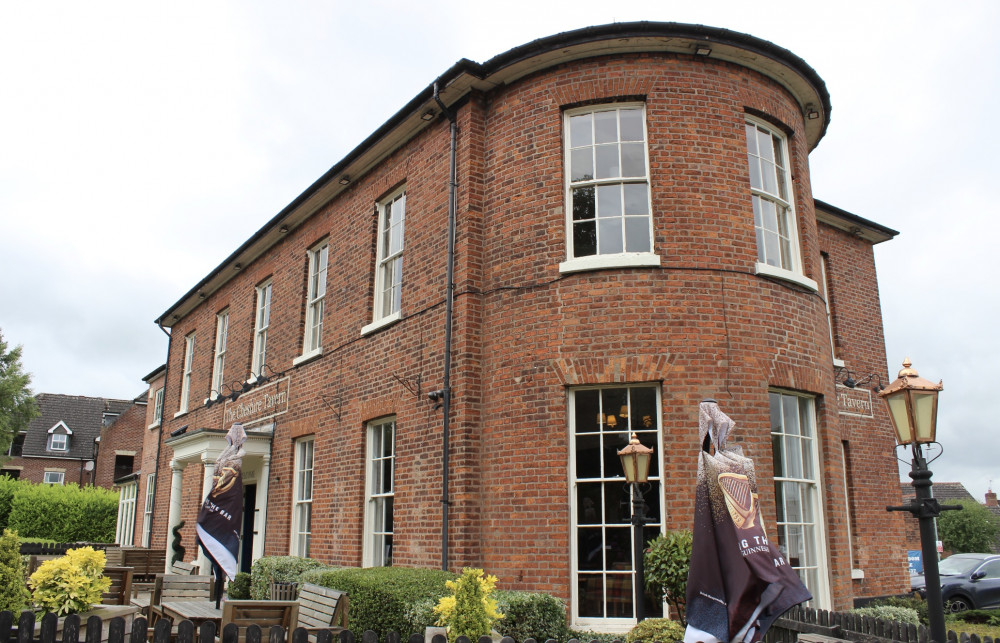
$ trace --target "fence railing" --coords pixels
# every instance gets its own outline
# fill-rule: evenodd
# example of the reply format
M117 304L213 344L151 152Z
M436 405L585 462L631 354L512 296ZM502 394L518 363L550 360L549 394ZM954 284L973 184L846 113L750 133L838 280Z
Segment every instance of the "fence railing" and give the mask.
M766 643L795 643L801 640L815 642L830 638L865 643L931 643L929 627L879 619L852 613L830 611L810 608L794 607L776 621L765 637ZM993 638L948 630L948 643L995 643Z
M24 611L17 620L11 612L3 610L0 614L0 643L149 643L215 643L218 628L214 621L206 621L197 627L188 620L179 622L174 630L170 619L162 618L157 621L150 637L146 618L134 618L130 631L124 618L118 617L103 622L99 616L91 615L86 623L82 623L80 616L75 614L60 618L51 613L45 613L37 624L35 612ZM288 635L280 625L264 629L256 625L249 625L242 633L236 624L227 624L222 630L221 643L344 643L380 643L378 636L372 631L365 631L358 640L351 631L345 630L335 635L329 630L309 630L297 627ZM386 635L384 643L404 643L401 635L393 632ZM421 634L412 634L405 643L424 643L426 638ZM448 643L445 636L439 634L434 636L431 643ZM493 643L493 639L484 635L477 643ZM517 643L512 637L503 637L499 643ZM557 643L553 641L537 642L533 639L527 639L521 643ZM458 643L475 643L462 636L457 639ZM576 638L567 643L580 643Z
M28 542L20 544L20 553L23 555L64 555L68 550L86 546L104 550L115 545L111 543L33 543Z

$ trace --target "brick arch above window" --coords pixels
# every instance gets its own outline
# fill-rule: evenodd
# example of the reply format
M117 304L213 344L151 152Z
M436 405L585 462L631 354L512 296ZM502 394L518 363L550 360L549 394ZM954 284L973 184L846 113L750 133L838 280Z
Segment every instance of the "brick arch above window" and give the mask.
M561 383L570 386L600 384L646 382L663 380L673 372L676 355L668 353L654 355L632 356L613 358L590 358L580 359L562 358L551 360L550 366Z
M655 78L651 76L632 76L621 78L601 78L576 82L558 87L553 98L557 104L564 107L576 107L587 104L599 102L614 102L622 100L633 100L648 96L652 90Z

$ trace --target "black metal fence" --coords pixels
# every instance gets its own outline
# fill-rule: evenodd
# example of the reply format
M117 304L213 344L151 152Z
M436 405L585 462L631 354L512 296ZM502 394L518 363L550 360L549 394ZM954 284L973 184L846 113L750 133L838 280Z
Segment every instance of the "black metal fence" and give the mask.
M0 616L0 643L149 643L214 643L218 627L210 620L196 628L190 621L182 621L174 628L169 619L162 618L157 621L152 632L148 631L146 618L135 618L129 631L122 616L106 621L107 629L99 616L92 616L83 624L78 614L59 618L53 613L45 613L37 623L35 612L23 611L17 620L10 611L1 611ZM342 631L335 635L329 630L314 631L296 627L288 638L283 627L275 626L265 629L252 624L242 632L235 624L228 624L223 629L220 643L310 643L310 636L314 636L313 643L380 643L378 636L372 631L365 631L358 640L351 631ZM399 633L389 633L383 643L404 643ZM422 634L412 634L405 643L424 643L425 639ZM440 634L433 637L432 643L447 643L447 638ZM477 643L494 643L490 637L481 637ZM512 637L504 637L500 643L516 643ZM466 637L458 637L458 643L473 643ZM527 638L523 643L542 643ZM574 638L568 643L581 643ZM544 643L557 643L551 640Z

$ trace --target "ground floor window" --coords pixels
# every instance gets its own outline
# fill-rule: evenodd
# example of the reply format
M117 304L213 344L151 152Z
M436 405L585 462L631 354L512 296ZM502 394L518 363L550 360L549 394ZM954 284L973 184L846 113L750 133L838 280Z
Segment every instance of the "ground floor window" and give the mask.
M116 538L115 542L122 546L129 546L133 545L137 483L134 481L123 484L119 487L120 497L116 530Z
M62 471L44 471L43 483L52 484L57 484L61 485L64 484L64 479L65 473Z
M779 549L814 596L812 607L829 608L829 603L824 528L819 486L820 481L817 437L814 400L811 396L772 391L769 396L776 507L776 536Z
M150 547L152 527L152 515L155 495L156 481L156 473L147 475L147 482L145 499L142 544L143 547Z
M292 534L290 554L302 557L308 557L311 535L311 509L313 494L314 439L311 437L295 442L295 465L293 480L293 501Z
M392 565L394 490L394 439L396 427L394 418L386 418L370 422L368 426L368 443L366 493L365 538L363 552L365 566L388 566Z
M622 619L622 624L635 619L633 586L635 565L633 558L630 490L624 482L624 475L617 452L628 444L631 433L635 432L643 444L656 449L650 471L649 483L642 488L647 509L643 540L648 543L662 531L662 494L660 468L660 390L655 384L571 389L569 396L569 418L571 441L571 477L573 588L573 619L575 624L614 624L608 619ZM646 617L662 616L662 603L647 598Z

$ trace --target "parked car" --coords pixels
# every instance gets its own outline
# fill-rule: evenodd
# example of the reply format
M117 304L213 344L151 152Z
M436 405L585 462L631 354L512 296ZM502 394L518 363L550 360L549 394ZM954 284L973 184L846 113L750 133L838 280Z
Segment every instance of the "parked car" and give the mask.
M939 570L942 589L942 598L947 609L953 612L958 612L970 609L983 609L1000 607L1000 555L980 553L964 553L953 555L942 560L939 565ZM921 596L926 596L926 582L923 575L911 576L911 589L920 593Z

